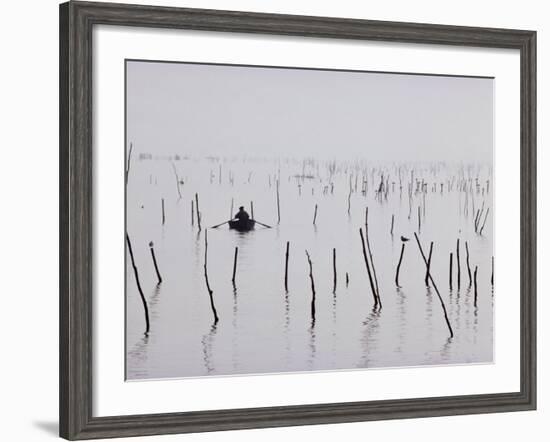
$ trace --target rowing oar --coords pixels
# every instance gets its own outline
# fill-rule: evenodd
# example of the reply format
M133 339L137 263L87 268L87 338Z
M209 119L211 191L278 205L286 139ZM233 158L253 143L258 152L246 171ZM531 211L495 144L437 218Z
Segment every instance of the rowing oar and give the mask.
M254 221L262 226L266 227L267 228L271 228L273 227L266 224L264 224L256 220L254 220Z
M210 227L214 229L219 227L230 222L230 220L229 220L227 221L226 221L217 225Z

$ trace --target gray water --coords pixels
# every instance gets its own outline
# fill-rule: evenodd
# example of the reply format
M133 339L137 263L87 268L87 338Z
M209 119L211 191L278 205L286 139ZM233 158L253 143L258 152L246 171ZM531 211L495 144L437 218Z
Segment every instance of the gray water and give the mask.
M332 163L299 159L209 158L161 158L141 159L133 154L127 188L127 230L132 243L141 284L150 310L150 332L146 336L144 314L130 260L127 254L126 303L127 380L200 376L493 362L493 294L491 282L493 245L492 186L490 167L482 165L438 164L374 164L358 161ZM359 228L365 228L365 210L368 206L369 239L383 308L375 310L362 250ZM225 226L209 229L229 218L233 198L233 215L241 204L250 212L250 200L254 203L254 218L274 228L257 227L253 232L239 233ZM448 312L455 337L450 336L435 289L424 284L425 267L413 233L417 232L426 255L433 240L432 274ZM220 322L215 325L204 277L205 234L208 228L208 276ZM453 255L453 288L449 288L449 253L456 254L457 237L460 241L461 286L457 288L456 259ZM471 272L478 266L478 300L474 306L474 286L469 284L464 242L468 241ZM482 235L475 233L474 218L482 206L490 209ZM306 249L311 257L316 294L314 322L311 315L312 293ZM397 289L394 280L402 244L401 235L410 238L406 245ZM196 215L192 226L191 204L198 192L202 231L198 229ZM288 292L284 288L285 242L290 241ZM163 282L158 285L148 242L152 241ZM376 196L381 174L388 179L388 191ZM235 246L239 248L235 286L231 280ZM337 256L337 286L333 291L333 247ZM277 220L276 183L278 179L280 198L280 224ZM162 225L161 198L165 200L165 221ZM395 217L394 232L390 234L392 213ZM319 210L313 226L315 204Z

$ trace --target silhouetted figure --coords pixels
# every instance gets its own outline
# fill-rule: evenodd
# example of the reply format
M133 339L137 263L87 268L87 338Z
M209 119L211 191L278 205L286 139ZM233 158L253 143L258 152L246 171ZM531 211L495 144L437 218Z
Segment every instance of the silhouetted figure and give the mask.
M409 241L409 238L402 236L401 237L401 241L405 242Z
M250 219L250 217L248 213L244 210L244 206L240 206L239 209L234 218L239 220L240 222L245 223Z

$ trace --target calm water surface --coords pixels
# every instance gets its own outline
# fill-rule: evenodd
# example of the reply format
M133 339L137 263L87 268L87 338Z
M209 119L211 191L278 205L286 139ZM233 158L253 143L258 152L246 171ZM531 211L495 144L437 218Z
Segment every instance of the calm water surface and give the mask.
M127 376L129 380L198 376L491 362L493 358L493 295L491 281L491 266L493 229L491 176L489 167L434 164L377 165L355 162L333 164L325 162L278 160L195 158L140 160L136 155L131 165L127 191L127 230L132 242L140 280L150 311L150 333L145 337L144 312L129 258L127 257L126 329L127 349ZM273 226L242 234L224 227L208 230L208 275L220 321L215 325L204 277L205 229L228 219L233 201L233 214L241 204L248 209L253 200L255 219ZM383 308L375 311L363 256L359 228L364 228L367 206L370 244ZM418 233L426 254L433 240L432 274L448 311L455 336L450 339L437 293L424 283L425 267L412 233ZM456 259L453 255L453 288L449 287L449 253L456 254L456 238L460 239L461 286L457 284ZM474 287L469 285L464 242L468 241L471 271L477 266L478 291L477 306L474 301ZM311 254L316 293L314 322L311 315L312 295L305 249ZM490 209L482 236L474 232L474 217L482 207ZM406 243L399 279L401 287L397 289L394 280L402 244L401 235L412 239ZM203 229L199 230L196 216L192 225L191 204L198 192ZM152 240L163 281L158 285L148 245ZM284 286L284 261L286 242L290 242L288 293ZM383 173L389 190L381 199L375 196ZM231 279L235 246L239 248L236 281L233 286ZM337 284L334 291L332 249L336 249ZM276 183L278 179L281 223L277 223ZM162 225L162 197L165 205L165 221ZM408 195L412 172L412 198ZM392 214L395 218L393 231L390 235ZM315 204L319 209L313 226ZM183 183L177 188L176 174Z

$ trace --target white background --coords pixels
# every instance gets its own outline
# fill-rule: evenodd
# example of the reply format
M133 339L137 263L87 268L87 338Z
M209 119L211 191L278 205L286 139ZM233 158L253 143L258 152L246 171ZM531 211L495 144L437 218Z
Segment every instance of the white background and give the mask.
M3 440L38 440L53 439L57 430L57 324L58 320L57 213L58 160L57 155L57 59L58 53L57 2L43 0L3 6L1 89L1 110L2 114L0 180L3 203L0 230L3 234L1 255L3 356L0 374L3 421L0 436ZM544 225L547 217L541 205L549 179L544 175L547 160L542 141L547 131L542 124L550 97L542 80L547 77L550 60L546 31L550 30L550 19L543 2L463 1L459 2L401 1L371 2L286 0L240 1L149 1L148 4L158 4L314 15L337 16L390 20L538 29L539 113L539 226ZM392 439L461 441L488 438L506 441L521 439L545 440L550 414L547 405L548 387L543 373L548 370L548 346L539 345L539 411L535 412L338 425L149 438L144 440L204 441L305 439L334 440ZM539 275L543 275L548 237L541 229L539 237ZM549 305L544 296L547 283L539 277L539 312L543 313ZM541 321L539 328L539 343L548 339L549 326ZM453 381L468 382L467 378Z

